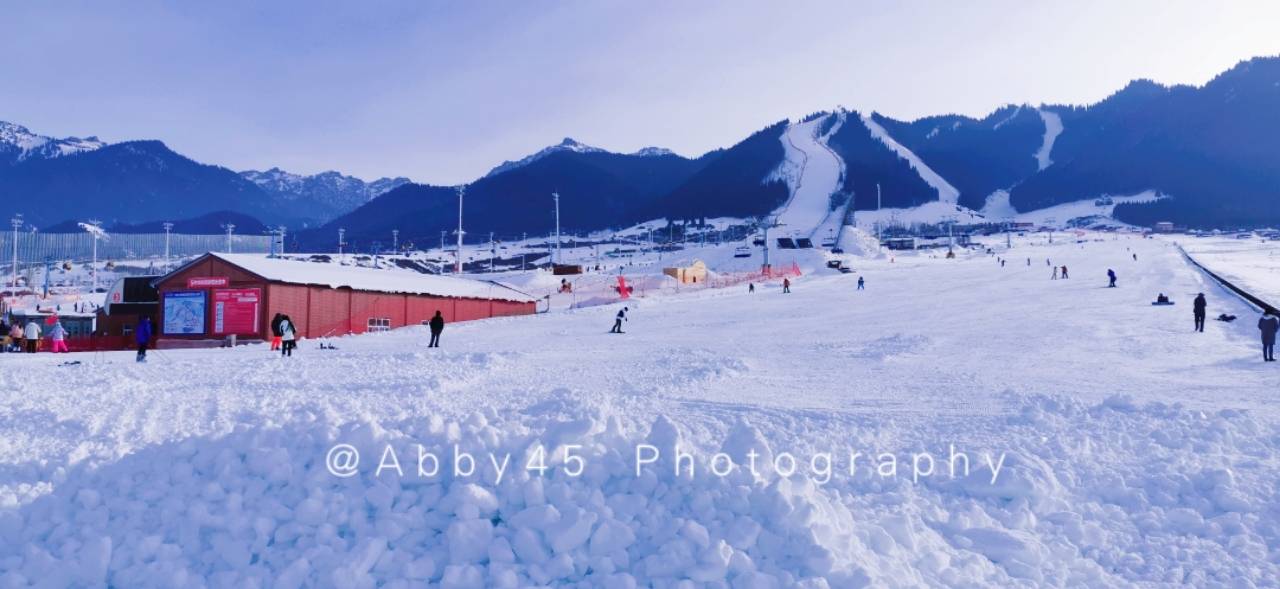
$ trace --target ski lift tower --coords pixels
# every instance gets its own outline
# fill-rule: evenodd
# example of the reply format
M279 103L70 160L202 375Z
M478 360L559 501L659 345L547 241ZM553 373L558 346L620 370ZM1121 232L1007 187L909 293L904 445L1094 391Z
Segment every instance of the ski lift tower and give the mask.
M232 253L232 235L236 225L229 223L222 225L222 228L226 230L226 253Z
M18 239L19 231L24 223L22 214L18 213L11 219L11 223L13 230L13 243L12 266L12 280L11 284L12 290L11 294L16 295L17 291L18 265Z
M344 254L343 253L344 246L346 245L345 240L345 228L339 228L338 233L338 251L339 261L341 262Z
M171 221L163 223L163 228L165 232L164 251L164 265L165 273L168 273L170 266L170 236L174 225Z
M762 272L767 276L771 274L771 265L769 255L769 240L768 233L770 228L775 228L785 226L782 224L778 223L776 217L770 219L766 217L761 217L761 225L763 232L762 244L763 256Z
M463 270L462 252L463 246L463 238L465 233L463 229L463 202L466 189L465 185L457 187L458 199L458 228L456 232L457 236L456 265L455 272L461 274Z
M393 238L393 252L398 253L398 238L399 230L394 228L392 232Z
M561 248L560 217L560 208L559 204L560 200L560 196L557 192L553 192L552 196L553 196L555 207L555 243L555 263L563 263Z
M91 292L96 292L98 283L97 278L97 261L98 241L102 233L100 220L92 219L81 225L84 229L92 235L93 239L91 273L92 280L91 285Z

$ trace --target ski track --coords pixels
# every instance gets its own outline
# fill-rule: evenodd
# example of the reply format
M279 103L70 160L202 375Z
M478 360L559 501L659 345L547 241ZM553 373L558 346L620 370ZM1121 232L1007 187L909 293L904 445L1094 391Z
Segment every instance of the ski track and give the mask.
M794 177L794 182L790 184L791 194L787 202L774 213L784 232L804 237L821 237L824 229L834 229L833 220L838 221L839 215L833 215L829 205L831 195L839 190L844 174L844 164L836 153L826 143L829 137L839 130L844 121L843 113L825 115L809 121L789 126L782 138L788 155L783 165L789 172L779 171L774 174L778 177ZM818 136L817 131L831 117L836 117L836 121L825 135ZM798 162L793 154L799 154Z
M1051 158L1053 146L1057 138L1063 131L1063 126L1060 115L1052 111L1036 109L1045 126L1045 130L1041 146L1034 155L1038 164L1038 170L1042 171L1054 163Z
M958 203L959 191L951 185L910 150L898 142L878 123L869 115L863 114L861 119L873 136L878 139L897 154L901 158L905 159L926 183L937 191L940 201L947 203L954 204Z
M229 350L158 350L147 364L134 364L129 353L0 357L0 582L19 587L38 580L61 586L369 586L390 583L455 587L561 585L674 587L681 578L746 586L990 586L1277 585L1280 568L1269 556L1280 546L1275 507L1280 410L1272 402L1276 372L1257 360L1251 310L1215 288L1167 242L1092 233L1085 241L1020 239L1002 267L992 257L965 250L957 261L923 254L856 262L868 290L854 291L855 275L810 275L797 279L789 296L771 282L750 296L742 288L634 300L625 336L607 334L614 306L450 325L438 350L425 349L427 333L418 327L337 339L339 350L323 351L304 341L293 359L282 359L257 344ZM627 477L624 469L542 484L463 480L427 485L362 476L340 482L315 466L334 441L350 441L370 451L382 440L482 440L490 448L525 448L530 436L583 441L600 463L638 440L678 440L711 450L745 435L801 456L819 450L997 449L1011 452L1007 479L993 487L981 477L932 481L850 479L819 486L809 482ZM1229 311L1243 320L1191 334L1190 297L1199 290L1210 295L1210 316ZM529 527L542 489L564 526ZM1046 259L1069 266L1072 279L1051 281ZM1172 294L1175 307L1150 307L1156 291ZM1106 269L1117 269L1121 288L1104 289ZM585 520L587 537L567 524Z

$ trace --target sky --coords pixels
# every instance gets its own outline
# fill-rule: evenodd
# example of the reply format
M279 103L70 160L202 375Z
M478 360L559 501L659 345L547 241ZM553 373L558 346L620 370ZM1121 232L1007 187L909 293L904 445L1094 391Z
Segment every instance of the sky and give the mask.
M840 106L906 119L949 113L980 116L1009 103L1085 104L1096 102L1138 77L1165 83L1202 84L1244 58L1280 54L1280 2L1126 1L883 0L814 2L710 1L411 1L35 2L0 0L0 118L49 136L96 135L104 140L159 139L189 158L238 170L277 167L304 174L334 169L368 179L403 175L420 182L449 185L472 181L506 159L517 159L567 137L616 152L660 145L690 157L733 144L770 123Z

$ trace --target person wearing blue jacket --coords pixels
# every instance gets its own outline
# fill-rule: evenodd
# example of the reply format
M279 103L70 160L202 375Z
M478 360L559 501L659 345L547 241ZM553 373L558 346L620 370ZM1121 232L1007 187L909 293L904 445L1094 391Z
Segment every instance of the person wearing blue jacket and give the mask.
M152 336L152 325L149 317L143 315L140 320L135 331L135 337L137 345L137 354L136 361L141 363L146 361L146 354L149 341Z

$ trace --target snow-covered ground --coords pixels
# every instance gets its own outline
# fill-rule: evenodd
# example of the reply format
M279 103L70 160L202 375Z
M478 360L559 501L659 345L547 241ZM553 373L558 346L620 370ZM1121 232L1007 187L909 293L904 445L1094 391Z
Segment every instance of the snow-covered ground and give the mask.
M782 232L799 236L820 238L833 235L840 225L843 208L831 211L831 195L840 189L845 169L843 161L826 143L845 122L845 112L817 116L811 120L790 125L782 137L785 155L784 162L774 176L787 180L791 196L774 214Z
M1190 292L1207 292L1211 311L1252 317L1249 308L1208 281L1167 241L1090 233L1078 242L1033 235L989 256L969 249L952 261L927 252L857 262L858 275L812 275L796 279L788 295L776 284L633 298L625 335L606 333L620 304L448 326L440 349L425 348L427 334L418 327L335 340L337 351L304 342L291 360L256 345L224 350L163 350L136 365L129 354L0 356L0 586L367 587L509 587L563 585L612 587L1273 586L1280 584L1279 411L1273 402L1276 367L1259 361L1252 322L1211 323L1203 334L1191 333ZM338 477L326 466L335 444L350 444L362 457L353 477ZM454 474L455 448L475 458L473 475ZM636 455L651 457L650 445L662 456L636 473ZM1050 280L1050 266L1066 264L1072 279ZM1152 307L1156 292L1171 293L1177 306ZM1119 273L1120 288L1104 288L1107 268ZM694 459L673 464L678 447Z
M1232 236L1198 237L1186 235L1162 236L1163 240L1181 245L1195 260L1223 278L1274 305L1280 303L1280 242L1263 240L1256 236L1243 239Z

